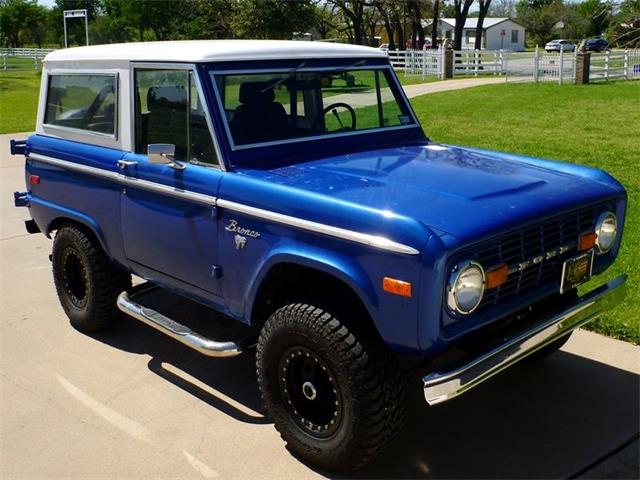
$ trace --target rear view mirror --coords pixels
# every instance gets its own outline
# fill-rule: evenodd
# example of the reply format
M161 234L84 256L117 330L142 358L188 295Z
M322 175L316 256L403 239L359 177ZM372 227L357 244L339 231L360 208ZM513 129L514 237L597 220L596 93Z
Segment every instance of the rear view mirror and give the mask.
M181 170L185 168L185 165L175 160L175 144L149 144L147 147L147 155L150 163L155 164L165 164L173 168Z
M174 162L175 149L175 144L149 144L147 147L147 152L148 158L151 163L158 164L165 164Z

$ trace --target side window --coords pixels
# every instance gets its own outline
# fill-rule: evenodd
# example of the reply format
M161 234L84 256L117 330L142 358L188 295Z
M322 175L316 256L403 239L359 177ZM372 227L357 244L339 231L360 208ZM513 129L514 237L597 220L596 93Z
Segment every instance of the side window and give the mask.
M218 161L206 119L205 110L197 89L192 72L187 70L135 69L135 152L146 154L148 144L165 143L174 144L176 160L213 165L217 165Z
M116 135L116 75L96 74L54 74L49 77L46 108L44 124L46 125L71 128L112 135Z
M517 30L512 30L511 35L511 42L514 43L518 43L518 37L519 31Z

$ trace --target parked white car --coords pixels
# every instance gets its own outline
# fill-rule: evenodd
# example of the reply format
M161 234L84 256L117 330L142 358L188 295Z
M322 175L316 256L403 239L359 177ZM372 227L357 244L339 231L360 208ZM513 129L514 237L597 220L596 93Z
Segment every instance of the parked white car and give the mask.
M545 46L545 50L548 52L557 51L555 52L560 52L561 50L566 51L574 51L576 47L574 43L569 40L563 39L558 39L548 42Z

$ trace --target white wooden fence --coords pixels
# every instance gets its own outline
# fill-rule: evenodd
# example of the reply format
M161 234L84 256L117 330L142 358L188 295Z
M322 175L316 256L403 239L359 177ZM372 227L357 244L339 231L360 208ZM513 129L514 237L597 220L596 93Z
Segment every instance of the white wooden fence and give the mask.
M640 79L640 50L614 50L596 54L592 54L590 66L590 81L622 79Z
M497 75L503 75L506 71L506 64L508 52L504 50L461 50L459 51L454 51L454 68L453 72L454 76L459 75L472 75L476 76L484 74Z
M442 79L444 75L444 52L441 48L437 50L407 50L405 53L405 66L404 71L406 75L419 75L423 78L430 76L435 76Z
M535 52L527 52L511 53L509 65L506 74L508 81L554 82L561 84L574 82L576 71L576 53L572 51L549 52L536 48Z
M20 69L29 68L30 62L26 63L23 61L11 61L14 59L28 59L33 60L33 66L35 70L38 70L41 66L42 59L50 52L54 51L54 49L26 48L0 48L0 56L2 60L2 70L15 69Z
M422 77L433 76L440 78L444 78L444 49L413 50L399 50L387 52L391 64L397 70L403 71L405 75L418 75ZM470 50L454 51L454 75L460 75L503 74L506 51Z
M536 48L535 52L515 52L503 50L466 50L454 51L453 76L466 75L504 75L508 81L555 82L561 84L574 82L576 75L576 52L572 51L549 52ZM593 53L591 57L590 80L629 79L640 78L640 50L614 50L603 54ZM389 51L388 55L392 65L407 76L418 75L424 78L430 76L444 79L444 50L417 50Z

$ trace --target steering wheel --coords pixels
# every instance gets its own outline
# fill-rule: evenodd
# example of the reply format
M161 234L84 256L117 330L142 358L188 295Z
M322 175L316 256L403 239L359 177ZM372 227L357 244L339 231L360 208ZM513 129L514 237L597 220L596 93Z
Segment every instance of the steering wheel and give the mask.
M341 127L338 131L352 130L356 130L356 115L354 110L349 104L342 102L336 102L326 106L323 110L321 116L320 114L314 123L313 129L316 129L320 120L330 112L333 113ZM344 108L350 113L351 119L351 127L345 127L336 109L340 107Z

